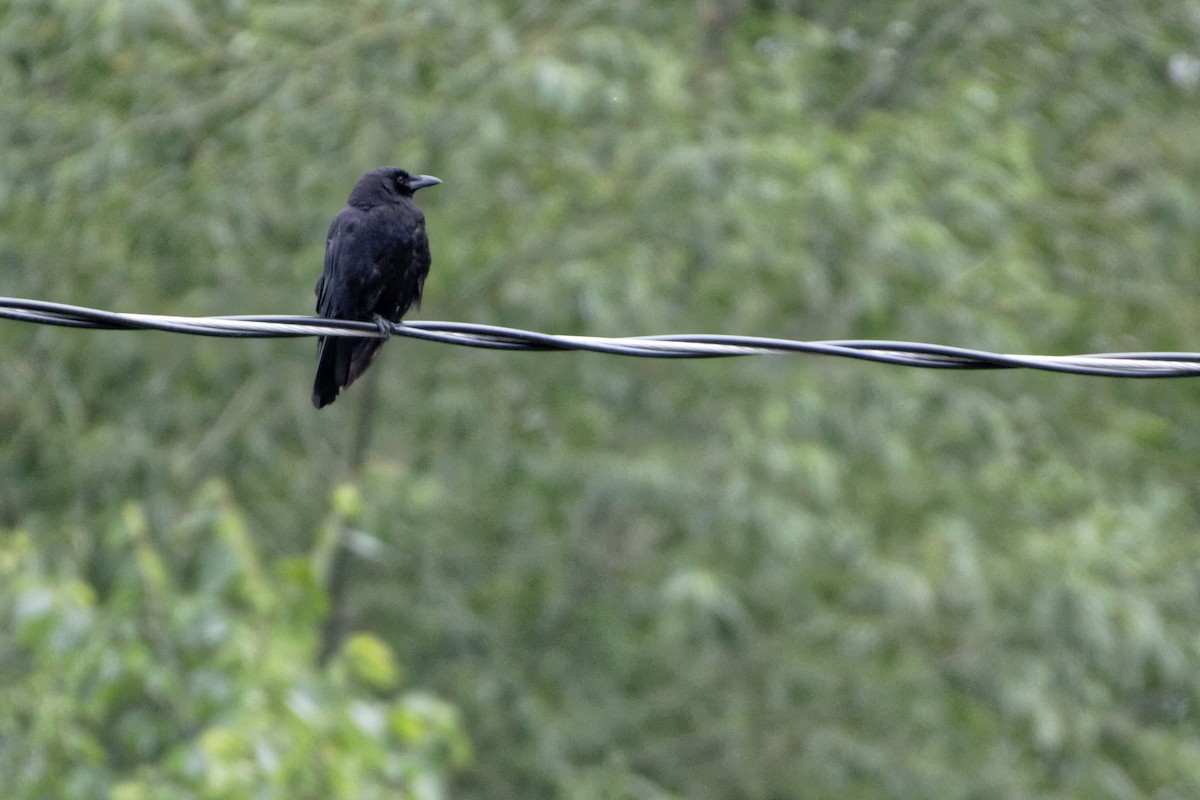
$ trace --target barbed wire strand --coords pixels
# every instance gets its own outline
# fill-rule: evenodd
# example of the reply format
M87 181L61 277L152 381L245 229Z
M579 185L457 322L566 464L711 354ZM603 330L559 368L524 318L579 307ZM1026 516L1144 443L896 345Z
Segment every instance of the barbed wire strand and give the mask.
M556 335L486 324L437 321L411 321L393 324L394 335L465 347L514 351L584 351L634 357L695 359L798 353L839 357L928 369L1007 369L1020 368L1105 377L1156 378L1200 376L1200 353L1174 352L1142 352L1052 356L994 353L966 348L923 343L880 340L847 340L805 341L768 337L713 334L677 334L615 337ZM150 330L212 337L271 338L318 336L380 337L381 333L375 323L304 316L270 315L198 317L116 312L38 300L0 297L0 319L63 327L108 330Z

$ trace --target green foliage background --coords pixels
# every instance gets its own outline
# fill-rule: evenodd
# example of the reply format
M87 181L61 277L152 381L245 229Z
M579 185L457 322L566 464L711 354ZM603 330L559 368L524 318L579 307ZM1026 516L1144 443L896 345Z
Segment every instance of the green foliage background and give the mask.
M814 797L1179 798L1200 795L1200 452L1198 384L1004 373L931 373L793 357L671 364L586 355L474 352L409 341L390 343L366 384L319 414L309 404L313 343L74 331L5 323L0 325L0 777L9 797L170 797L757 798ZM1200 2L847 2L828 0L537 3L116 0L12 0L0 7L0 293L156 314L308 313L328 223L361 171L393 162L446 181L421 195L435 252L422 316L599 335L693 331L817 338L882 337L1041 353L1195 349L1200 245ZM329 613L347 635L333 660L316 665ZM341 556L346 594L324 591Z

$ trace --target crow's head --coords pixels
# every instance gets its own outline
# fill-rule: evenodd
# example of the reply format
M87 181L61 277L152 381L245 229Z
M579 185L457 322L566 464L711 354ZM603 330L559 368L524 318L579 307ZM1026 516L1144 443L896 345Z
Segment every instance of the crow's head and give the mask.
M348 201L350 205L362 207L392 202L401 197L411 198L418 189L439 184L441 180L435 177L426 175L412 175L399 167L384 167L367 172L359 181L351 193Z

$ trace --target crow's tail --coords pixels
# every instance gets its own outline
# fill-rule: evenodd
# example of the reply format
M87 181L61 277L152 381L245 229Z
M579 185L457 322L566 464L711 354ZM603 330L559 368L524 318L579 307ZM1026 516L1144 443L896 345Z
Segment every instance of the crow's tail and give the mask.
M349 386L367 370L383 342L379 339L364 339L344 337L320 337L318 341L318 364L314 382L312 399L314 407L321 408L333 402L341 390Z

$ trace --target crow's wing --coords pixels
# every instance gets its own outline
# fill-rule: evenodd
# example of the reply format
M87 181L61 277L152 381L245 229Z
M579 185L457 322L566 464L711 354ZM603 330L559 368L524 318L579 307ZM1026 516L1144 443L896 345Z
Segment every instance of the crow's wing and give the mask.
M355 235L362 211L348 207L338 214L331 224L327 237L323 271L314 288L317 297L316 310L320 316L328 318L344 318L346 295L345 256L354 250L352 240Z
M431 255L429 241L426 232L423 215L419 217L413 239L413 253L411 263L415 279L415 290L411 305L419 309L422 299L424 282L429 272L431 264Z
M314 288L317 299L316 310L321 317L333 319L359 319L370 318L362 314L364 275L369 274L370 265L361 263L360 245L363 240L363 211L347 206L334 219L328 233L323 271ZM352 363L360 350L379 346L375 341L341 337L318 337L318 366L314 386L313 403L318 407L332 402L340 390L352 382Z

